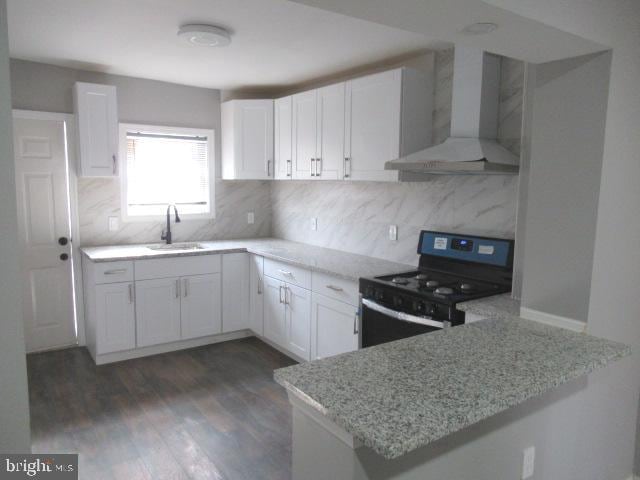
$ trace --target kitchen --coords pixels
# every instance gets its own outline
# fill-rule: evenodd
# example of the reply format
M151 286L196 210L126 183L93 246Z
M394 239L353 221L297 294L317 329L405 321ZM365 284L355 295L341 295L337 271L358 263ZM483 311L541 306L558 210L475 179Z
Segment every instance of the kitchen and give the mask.
M360 20L356 1L337 15L330 4L306 6L291 2L250 3L255 13L234 12L229 2L220 2L219 18L202 9L206 23L238 21L225 31L184 27L187 19L169 9L157 19L162 47L194 60L190 69L176 69L154 50L157 73L142 73L144 62L123 54L121 71L80 62L62 61L53 38L70 25L71 11L62 9L50 18L25 3L9 2L10 69L15 132L28 131L41 121L56 124L68 140L69 195L66 236L53 227L55 246L21 248L22 263L35 273L40 252L54 258L62 276L24 284L28 297L44 286L43 302L58 302L53 310L64 321L38 330L39 310L24 302L26 351L35 352L77 343L79 348L40 353L27 356L31 379L53 374L52 365L84 363L77 374L106 375L116 393L130 384L119 379L127 367L148 372L147 387L185 389L184 378L163 383L165 361L188 362L197 372L208 371L207 355L222 351L239 360L240 374L258 367L270 392L259 404L284 406L283 431L253 432L253 440L225 432L243 451L257 439L277 438L273 458L219 458L214 442L195 441L202 454L180 461L180 441L165 439L166 468L179 478L200 463L223 478L244 478L261 469L274 478L403 478L408 462L419 475L460 478L579 478L623 478L631 472L634 429L609 428L582 447L562 447L573 459L566 462L551 453L550 433L534 428L566 407L566 432L588 431L599 417L594 382L611 382L628 425L634 423L628 405L638 401L634 382L625 381L634 361L628 348L583 333L635 345L635 334L621 336L593 326L594 296L605 287L597 281L597 251L604 171L605 131L611 56L600 47L511 12L503 17L491 7L469 15L472 33L453 34L418 12L442 42L430 43L412 28L387 28L383 10L374 9ZM458 423L434 413L398 451L379 441L366 422L351 415L362 386L350 376L370 360L369 383L394 337L362 344L373 304L438 324L436 332L399 341L408 346L422 338L436 355L448 356L438 345L465 352L456 366L487 363L486 350L467 349L467 332L478 332L478 346L492 324L502 326L493 341L517 351L495 349L493 360L512 356L510 391L487 372L477 390L459 390L455 406L428 395L407 401L428 411L447 407L468 419ZM350 44L340 64L318 50L316 58L323 68L292 64L285 47L265 59L276 62L266 75L281 77L256 87L242 66L256 53L247 46L245 21L263 16L273 22L291 19L293 39L309 20L370 39L369 50ZM58 429L72 429L73 445L79 450L77 427L60 423L37 425L47 412L48 389L35 389L31 431L39 453L54 453ZM20 200L49 203L40 174L36 190L18 190L19 237L29 238L23 219L37 219L29 227L46 236L46 216ZM409 290L402 274L421 268L410 277L422 299L438 297L437 305L368 298L366 284L375 276L392 292ZM80 471L117 479L127 467L160 478L134 434L135 459L100 472L81 451ZM66 384L55 403L68 401L95 424L101 410ZM459 378L441 379L442 365L431 375L397 378L449 393ZM615 467L584 458L584 451L609 442L621 456ZM228 55L248 55L215 75L199 65L206 56ZM180 141L189 148L189 169L172 169L165 151ZM499 283L500 299L464 305L464 300L485 296L482 282ZM26 34L29 21L49 22L50 41ZM272 370L245 363L242 347L260 353ZM408 372L428 360L401 354L396 367ZM477 453L503 447L505 462L478 460ZM533 476L523 474L529 447L539 448ZM539 48L531 49L511 30L515 25L535 37ZM204 82L224 84L230 74L245 80L230 89L203 87ZM326 33L317 27L306 33L308 54L322 44L313 36ZM26 153L16 165L17 178L32 176ZM380 415L375 394L360 413L365 417ZM548 357L542 379L529 362L540 355ZM457 277L429 287L430 275L444 271ZM403 424L391 411L383 410L384 429ZM557 350L536 341L543 333L565 347ZM183 429L193 418L171 402ZM188 44L209 41L213 31L222 48ZM132 443L99 443L113 453ZM103 6L102 15L117 19L117 7ZM585 377L586 373L622 357L615 365ZM475 24L483 17L495 21L498 28ZM493 40L507 30L513 42ZM477 140L456 149L457 138ZM225 414L209 405L204 416ZM480 409L478 394L492 398ZM438 305L456 305L441 316ZM238 405L252 401L239 392ZM168 167L151 163L160 155ZM75 375L64 366L56 375ZM198 416L198 428L212 427ZM23 138L44 137L40 130ZM374 382L365 387L379 393ZM578 406L594 402L593 410Z

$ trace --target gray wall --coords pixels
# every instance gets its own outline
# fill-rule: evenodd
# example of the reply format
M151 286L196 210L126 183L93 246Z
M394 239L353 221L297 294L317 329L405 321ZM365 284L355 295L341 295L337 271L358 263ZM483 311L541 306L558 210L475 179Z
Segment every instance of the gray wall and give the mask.
M457 231L482 235L513 237L515 231L518 188L518 176L434 176L431 181L418 183L330 182L279 181L272 184L271 191L273 212L272 233L278 237L412 264L418 261L416 252L419 230L426 229ZM517 155L520 150L524 66L523 62L503 58L499 118L499 141ZM433 143L440 143L449 135L451 115L451 89L453 74L453 49L435 52L435 93L433 119ZM388 229L391 224L398 225L398 241L388 240ZM318 217L318 231L312 231L309 224L312 217Z
M83 71L14 59L11 63L11 71L13 108L68 113L73 113L72 88L74 81L114 84L118 90L119 120L125 122L214 129L216 134L216 173L220 177L220 92L216 90L183 86L169 83ZM269 186L267 182L251 181L224 181L217 179L216 184L216 218L212 220L185 220L174 228L174 240L196 240L267 236L270 232ZM97 179L79 178L78 183L78 198L81 244L86 245L117 243L155 242L160 240L161 222L122 222L118 232L108 232L108 216L120 216L120 179ZM245 214L250 211L255 212L255 224L247 225Z
M610 64L610 54L601 54L536 66L535 102L532 110L531 154L528 190L523 279L522 306L545 312L586 322L588 314L590 287L603 150Z
M21 300L21 286L18 261L19 255L18 247L14 168L12 128L8 41L7 36L6 0L0 0L0 307L0 452L10 452L21 453L30 452L30 435L26 369Z

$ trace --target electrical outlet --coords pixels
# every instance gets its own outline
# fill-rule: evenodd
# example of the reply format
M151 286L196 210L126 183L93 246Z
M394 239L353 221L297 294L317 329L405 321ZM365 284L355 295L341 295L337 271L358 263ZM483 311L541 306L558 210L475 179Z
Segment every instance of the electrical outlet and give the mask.
M311 220L311 230L316 231L317 231L318 225L318 221L317 217L312 217Z
M108 217L108 230L112 232L120 230L119 229L119 217L115 216L112 216Z
M535 455L535 447L531 446L523 450L522 480L528 479L532 477L534 473Z
M397 241L398 237L397 225L390 225L389 228L389 239L392 241Z
M247 215L247 223L250 224L254 224L255 220L254 212L248 212Z

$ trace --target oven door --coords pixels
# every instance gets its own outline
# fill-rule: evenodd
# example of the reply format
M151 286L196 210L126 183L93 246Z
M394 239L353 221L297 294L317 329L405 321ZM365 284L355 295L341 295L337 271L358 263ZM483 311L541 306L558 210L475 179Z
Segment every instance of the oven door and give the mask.
M448 327L451 324L447 321L439 321L428 318L411 315L406 313L394 310L368 299L362 299L362 320L361 344L363 348L438 330Z

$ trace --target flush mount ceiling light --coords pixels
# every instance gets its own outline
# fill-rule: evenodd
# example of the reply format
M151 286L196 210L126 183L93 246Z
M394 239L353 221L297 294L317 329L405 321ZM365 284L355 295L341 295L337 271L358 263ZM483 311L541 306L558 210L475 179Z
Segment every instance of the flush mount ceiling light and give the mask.
M498 28L498 24L487 22L478 22L480 23L475 23L467 26L463 28L461 32L468 35L477 35L486 34L492 32Z
M178 31L178 36L184 39L188 44L211 47L220 47L228 45L231 41L231 37L229 32L223 28L211 25L195 24L188 24L180 27Z

